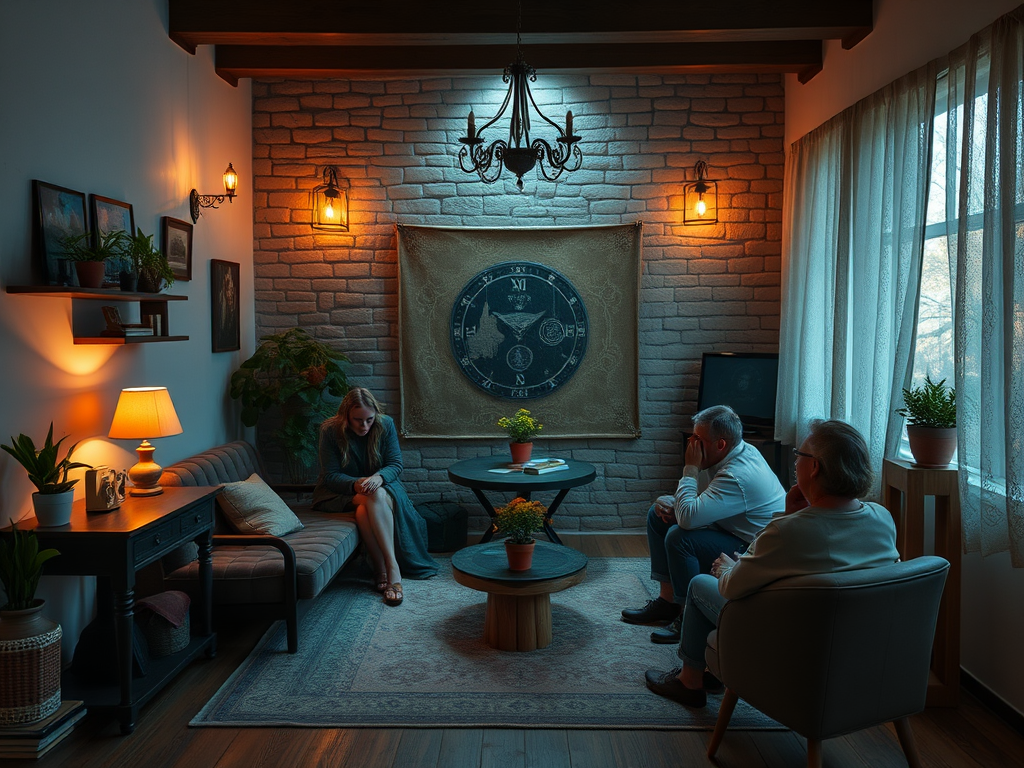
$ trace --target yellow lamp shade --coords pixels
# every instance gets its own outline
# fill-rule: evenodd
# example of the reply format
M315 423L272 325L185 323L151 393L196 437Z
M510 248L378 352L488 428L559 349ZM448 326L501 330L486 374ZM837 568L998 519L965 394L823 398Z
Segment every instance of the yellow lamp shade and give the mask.
M183 430L166 387L142 387L123 389L120 395L108 436L115 439L146 439L181 434Z

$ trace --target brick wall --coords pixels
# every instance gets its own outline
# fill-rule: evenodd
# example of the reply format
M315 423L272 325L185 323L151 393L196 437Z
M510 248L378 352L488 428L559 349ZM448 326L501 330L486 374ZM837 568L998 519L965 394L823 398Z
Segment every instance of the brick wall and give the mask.
M520 194L506 171L499 183L488 186L458 168L456 156L469 108L475 109L479 127L505 96L499 76L395 81L257 81L253 83L255 222L254 246L257 335L299 325L351 357L350 382L373 389L394 416L398 411L396 223L471 226L579 226L644 221L640 332L641 438L637 440L583 440L554 443L555 452L597 464L599 477L591 485L571 492L555 520L563 530L601 530L642 526L650 500L673 490L681 469L680 433L693 411L702 351L775 351L778 345L783 144L783 85L778 75L566 76L540 73L533 93L546 115L559 120L572 108L584 158L582 169L553 183L527 176ZM483 442L404 440L405 482L414 502L440 498L462 501L477 514L476 499L449 483L444 469L455 459L508 450L497 438ZM330 163L350 185L350 232L339 235L316 234L310 227L309 193ZM719 186L720 224L695 228L682 226L682 186L702 158ZM471 519L471 531L484 529L481 516ZM543 418L543 399L529 406ZM534 122L535 135L548 137Z

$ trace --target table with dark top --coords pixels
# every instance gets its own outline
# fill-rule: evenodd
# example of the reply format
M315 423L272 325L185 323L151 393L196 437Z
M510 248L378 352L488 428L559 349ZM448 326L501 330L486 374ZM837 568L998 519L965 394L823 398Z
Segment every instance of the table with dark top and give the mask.
M453 577L459 584L488 594L483 640L492 648L509 651L528 651L546 647L552 642L550 594L566 589L582 582L586 576L587 556L569 547L538 541L534 553L532 567L525 571L510 571L503 543L480 544L462 549L452 556Z
M506 474L494 473L488 470L507 467L509 459L505 456L490 456L460 460L448 468L449 479L454 483L471 489L491 519L491 525L481 539L480 544L488 542L497 531L495 509L482 491L491 490L510 492L529 500L534 491L558 490L553 502L548 506L543 529L550 540L558 544L562 543L551 525L551 520L570 489L591 483L596 477L596 467L586 462L566 458L567 469L536 475L515 471Z

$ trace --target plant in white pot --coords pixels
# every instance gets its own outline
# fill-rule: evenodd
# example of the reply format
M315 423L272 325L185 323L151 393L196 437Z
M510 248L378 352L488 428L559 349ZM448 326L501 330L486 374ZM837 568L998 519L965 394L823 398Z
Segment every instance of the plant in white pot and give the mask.
M33 532L21 532L12 524L12 533L0 539L0 578L8 601L0 607L0 679L16 681L16 685L0 685L0 726L34 722L50 715L60 707L61 638L62 631L60 626L42 617L41 611L45 602L34 597L44 562L60 554L54 549L39 550L38 540Z
M72 461L71 457L78 443L71 446L63 459L58 460L59 449L66 436L53 444L53 423L51 422L44 446L37 450L32 439L24 434L11 438L11 445L0 445L2 449L14 457L27 471L30 480L38 490L33 495L33 504L39 527L52 527L66 525L70 520L74 493L73 487L79 480L68 480L68 471L78 468L92 468L88 464Z
M895 412L909 420L907 428L911 452L917 464L924 467L944 467L949 464L957 445L955 389L945 386L945 378L936 384L926 375L924 386L903 389L904 406Z

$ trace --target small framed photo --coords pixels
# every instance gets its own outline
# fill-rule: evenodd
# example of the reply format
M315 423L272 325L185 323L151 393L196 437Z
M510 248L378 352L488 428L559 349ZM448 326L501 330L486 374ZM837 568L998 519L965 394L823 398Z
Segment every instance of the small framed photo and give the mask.
M133 209L130 204L90 193L90 203L93 225L93 238L94 244L98 245L101 238L113 231L119 230L124 231L129 235L134 237L135 231ZM105 284L115 285L119 284L119 276L122 266L118 261L108 260L106 264L105 276L104 280Z
M87 224L84 193L51 184L38 180L33 180L34 204L36 214L37 256L37 271L44 284L72 286L76 284L71 264L64 256L62 242L64 238L84 234L87 230Z
M239 311L240 301L240 263L217 260L211 260L212 328L212 352L236 351L240 349L240 315Z
M190 281L192 277L192 246L193 224L170 217L162 217L162 249L174 276L177 280Z

